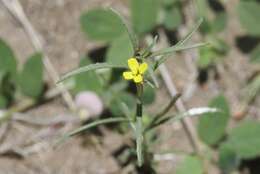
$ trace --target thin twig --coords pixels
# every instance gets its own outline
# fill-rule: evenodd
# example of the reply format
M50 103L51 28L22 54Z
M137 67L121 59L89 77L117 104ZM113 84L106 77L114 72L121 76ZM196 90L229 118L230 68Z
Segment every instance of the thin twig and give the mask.
M44 51L42 41L40 36L36 31L30 22L25 14L23 9L19 1L20 0L2 0L3 4L8 10L22 26L26 33L30 39L32 44L36 51L42 52L44 56L43 61L43 62L48 73L54 83L55 83L59 80L59 76L57 72L51 62L49 58ZM59 84L58 86L59 88L62 92L62 96L64 100L68 106L70 110L75 111L76 107L72 97L68 91L66 89L63 84Z

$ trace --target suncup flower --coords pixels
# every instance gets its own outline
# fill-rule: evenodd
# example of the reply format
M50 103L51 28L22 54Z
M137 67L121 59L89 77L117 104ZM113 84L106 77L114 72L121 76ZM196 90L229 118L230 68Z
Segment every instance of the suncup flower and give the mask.
M123 72L123 75L124 79L128 80L132 80L136 83L142 83L143 81L143 76L148 67L147 63L144 62L140 64L139 63L136 58L131 58L129 59L128 60L128 66L130 70L131 71L127 71Z

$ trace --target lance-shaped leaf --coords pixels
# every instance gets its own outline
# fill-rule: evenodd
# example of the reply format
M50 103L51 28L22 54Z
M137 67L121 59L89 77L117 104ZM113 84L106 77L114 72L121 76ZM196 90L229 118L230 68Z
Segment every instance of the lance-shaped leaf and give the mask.
M128 35L130 40L131 40L132 46L135 52L136 53L139 49L139 45L137 37L130 26L120 13L119 13L113 9L111 7L111 11L115 14L120 18L123 25L124 26L126 31Z
M76 75L84 72L91 71L99 69L118 68L116 69L124 69L128 68L126 66L110 64L111 63L94 63L96 64L91 64L74 70L68 73L61 77L61 79L56 83L59 83L67 79Z
M163 56L165 55L172 54L172 53L181 51L185 50L192 49L205 46L209 45L209 43L197 43L195 44L186 46L180 45L176 45L162 50L154 52L151 56L152 57L160 56L163 55ZM167 60L168 57L167 57L163 59L165 60L163 61Z
M88 129L95 127L99 125L112 123L121 122L127 122L132 121L123 117L117 117L115 118L108 118L100 120L94 121L90 123L80 127L66 134L62 137L61 137L57 143L58 144L62 143L63 142L69 138L75 135L87 130Z
M167 48L157 51L152 54L152 57L162 55L172 54L171 53L184 50L189 49L195 48L207 45L207 43L200 43L189 46L183 46L193 35L198 29L201 24L202 24L203 20L202 17L191 30L190 30L186 36L175 45L171 47Z
M173 122L181 120L187 117L190 117L199 116L203 114L207 114L221 112L220 110L216 108L204 107L200 107L198 108L193 108L188 110L188 111L178 114L171 115L167 116L165 116L158 118L154 121L153 120L153 124L149 125L150 126L146 128L145 131L147 131L155 128L166 122L171 121Z

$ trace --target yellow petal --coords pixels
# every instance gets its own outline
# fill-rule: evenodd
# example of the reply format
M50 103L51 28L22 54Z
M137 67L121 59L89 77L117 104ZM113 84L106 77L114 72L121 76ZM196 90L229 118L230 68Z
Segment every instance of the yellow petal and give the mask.
M134 76L134 82L136 83L140 83L144 80L143 79L142 75L138 74L140 75Z
M139 73L142 74L147 70L148 66L148 64L144 62L145 63L142 63L139 67Z
M134 77L132 73L133 72L123 72L123 75L124 79L129 80L133 79Z
M136 58L132 58L128 59L128 65L133 74L137 74L138 72L139 64Z

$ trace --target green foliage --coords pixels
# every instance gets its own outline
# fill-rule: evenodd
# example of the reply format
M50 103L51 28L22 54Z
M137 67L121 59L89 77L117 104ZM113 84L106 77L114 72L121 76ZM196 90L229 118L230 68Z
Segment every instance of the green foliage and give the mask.
M74 92L77 93L83 91L89 90L90 91L101 92L102 88L102 84L100 80L99 79L98 75L93 71L89 71L91 72L86 72L79 74L75 76L75 85ZM90 58L88 57L86 57L81 59L80 64L79 66L82 67L90 64L91 62Z
M224 96L221 95L216 97L210 102L209 107L216 108L220 110L220 112L216 113L207 113L200 117L199 120L198 129L198 133L202 141L209 145L214 145L218 143L225 134L227 124L230 116L229 107L227 102Z
M117 38L123 34L124 32L125 34L125 29L120 18L112 11L108 9L95 9L87 12L82 15L80 19L81 26L83 30L87 35L89 38L97 40L106 41L111 41Z
M182 15L179 7L175 6L174 7L169 9L165 9L164 25L167 29L172 30L176 29L182 22L183 18L182 20Z
M260 12L260 3L255 1L240 1L238 6L237 9L240 20L241 25L246 29L249 34L256 36L260 36L260 26L259 21L260 15L259 10Z
M260 63L260 44L258 44L256 48L255 47L250 56L250 61L253 63Z
M259 122L251 121L246 121L244 122L243 122L238 126L231 130L229 137L226 143L227 146L231 147L240 158L249 159L247 158L252 158L256 157L260 155L260 139L258 138L259 136L260 128L260 124Z
M176 170L176 174L191 174L189 173L196 174L203 174L203 169L202 162L198 157L194 156L186 156L182 164L179 165Z
M143 103L146 104L152 104L155 99L155 89L148 85L147 84L144 88L143 99Z
M16 73L16 69L17 63L14 54L12 50L5 41L3 41L0 37L0 70L3 72L10 73L13 77Z
M126 66L110 64L111 63L96 63L94 64L90 64L76 69L71 71L72 72L69 72L62 76L60 80L56 83L59 83L65 80L74 76L85 72L92 71L100 69L109 69L114 68L119 69L123 69L127 68Z
M5 96L4 96L0 94L0 109L6 108L8 106L8 102Z
M220 58L223 58L225 54L226 55L229 50L229 48L227 44L222 40L218 39L214 37L211 37L210 41L211 45L207 47L201 47L199 51L199 56L200 56L198 60L197 61L198 66L201 68L205 68L215 64L219 62L217 61L223 60Z
M224 173L230 173L235 169L237 168L239 164L239 160L236 154L232 148L232 147L229 146L225 144L221 144L221 145L219 149L219 159L218 164L221 169Z
M135 102L136 102L135 98L132 94L125 92L119 92L113 95L116 95L112 97L114 97L114 98L111 102L109 108L110 106L110 109L113 115L118 116L122 115L124 114L121 108L120 107L122 102L126 104L130 110L133 110L135 107Z
M127 66L127 62L128 58L132 57L134 54L134 50L130 40L129 41L129 37L126 35L122 35L122 36L114 40L111 44L107 53L107 62L112 64L123 65Z
M131 7L132 23L135 31L139 34L143 34L143 33L151 31L156 25L157 24L157 20L160 4L161 3L157 0L131 0Z
M215 33L223 31L225 29L227 21L227 13L225 12L221 12L217 14L216 15L214 19L211 23L211 31L213 32L217 32Z
M28 60L25 64L22 71L19 75L18 80L18 84L23 94L25 94L25 95L33 98L37 98L42 94L43 88L43 69L42 54L38 53L36 53L28 59Z

